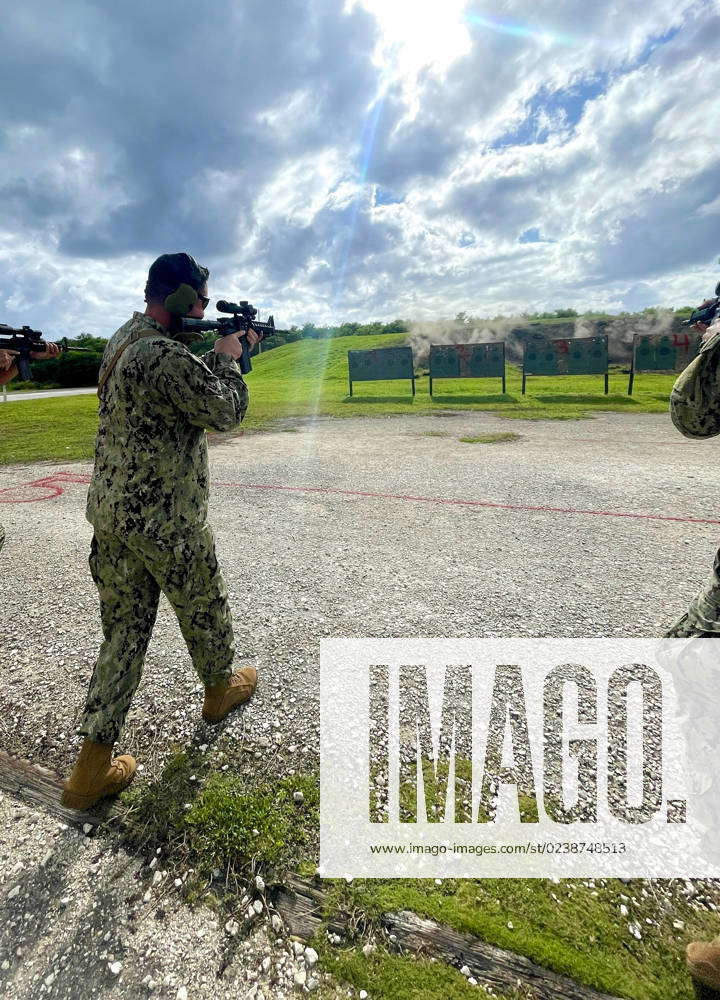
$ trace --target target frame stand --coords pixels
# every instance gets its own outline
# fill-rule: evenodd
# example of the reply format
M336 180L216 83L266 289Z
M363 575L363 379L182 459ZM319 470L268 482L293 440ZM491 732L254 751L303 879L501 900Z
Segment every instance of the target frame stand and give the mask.
M609 394L608 336L581 338L565 338L525 343L523 355L522 384L522 395L526 395L526 384L528 376L539 377L549 377L591 375L601 375L604 379L604 395Z
M679 374L694 360L700 349L702 335L685 331L660 335L648 334L635 334L633 338L632 355L627 394L632 396L636 374L649 373L668 373Z
M453 344L431 345L429 361L429 395L433 397L433 383L439 379L461 379L500 378L502 383L502 395L506 394L505 341L470 344Z
M348 350L348 374L349 396L353 398L353 382L394 381L407 380L411 381L412 397L416 395L416 378L412 351L410 347L400 347L380 348L369 350Z

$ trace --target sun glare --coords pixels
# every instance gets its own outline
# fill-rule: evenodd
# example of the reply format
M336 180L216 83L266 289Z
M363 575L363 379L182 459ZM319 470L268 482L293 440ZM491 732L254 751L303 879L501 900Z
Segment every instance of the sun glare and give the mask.
M359 0L362 6L374 15L378 22L382 36L376 51L376 58L380 66L394 76L413 77L424 67L433 66L441 70L470 49L471 40L463 15L467 0L390 0Z

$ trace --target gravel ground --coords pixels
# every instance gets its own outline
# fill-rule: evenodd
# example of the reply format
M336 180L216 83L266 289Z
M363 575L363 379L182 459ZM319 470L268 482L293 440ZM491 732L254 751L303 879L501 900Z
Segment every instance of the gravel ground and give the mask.
M184 1000L228 998L287 1000L298 995L296 982L322 991L323 1000L348 995L329 986L325 975L317 970L317 953L297 942L289 941L278 923L244 927L234 918L220 920L206 907L190 909L180 902L179 887L156 857L148 865L110 848L104 838L93 839L6 797L0 797L0 819L4 832L0 858L0 996L62 1000L102 996L110 1000L151 996Z
M681 438L664 415L599 414L594 420L565 422L508 421L484 413L444 413L440 416L282 422L280 431L228 439L211 450L212 499L210 516L230 594L241 658L259 667L259 691L244 713L215 735L212 751L221 755L252 754L278 775L318 766L318 640L325 636L474 636L658 636L681 613L707 573L720 538L720 524L605 515L612 513L717 520L715 470L707 462L717 445ZM62 494L42 501L0 503L7 539L0 560L0 599L7 610L0 682L0 747L64 772L79 746L73 731L101 637L96 597L86 564L92 528L84 521L85 484L65 481ZM199 720L201 694L173 614L163 598L144 673L122 746L137 755L147 773L156 773L173 746L211 741L210 732ZM75 864L83 864L74 835L35 813L11 823L14 805L6 801L0 813L0 871L9 887L9 871L20 860L31 882L50 839L54 859L73 855ZM28 501L53 491L23 484L63 471L75 477L90 476L91 464L11 466L0 470L0 501ZM208 919L177 910L170 935L186 948L182 977L162 988L176 990L189 982L200 997L209 951L195 947L188 927ZM491 445L460 443L459 436L497 432L517 432L519 440ZM142 970L135 961L108 989L107 996L137 996L127 984ZM83 976L83 959L65 942L66 966ZM32 994L32 972L12 981L18 997ZM555 507L598 514L481 506L477 501L513 507ZM77 929L89 903L74 902L78 918L62 917ZM156 953L161 985L172 962ZM429 503L419 497L475 503ZM207 939L220 940L224 930L215 928ZM0 906L12 906L3 887ZM115 897L119 912L128 912L120 896Z

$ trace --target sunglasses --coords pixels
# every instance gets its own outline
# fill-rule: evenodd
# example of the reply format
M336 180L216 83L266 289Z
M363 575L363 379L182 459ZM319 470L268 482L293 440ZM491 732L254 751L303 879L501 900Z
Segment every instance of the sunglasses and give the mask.
M203 296L198 294L197 300L202 303L203 309L207 308L210 301L210 297Z

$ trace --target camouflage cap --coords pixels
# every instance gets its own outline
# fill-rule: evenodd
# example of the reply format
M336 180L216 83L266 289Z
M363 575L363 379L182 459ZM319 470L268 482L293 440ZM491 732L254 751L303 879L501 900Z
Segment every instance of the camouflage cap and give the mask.
M198 264L192 256L184 252L160 255L150 267L145 288L145 300L148 301L152 298L163 299L174 291L182 284L188 284L197 291L206 283L209 275L208 269Z

